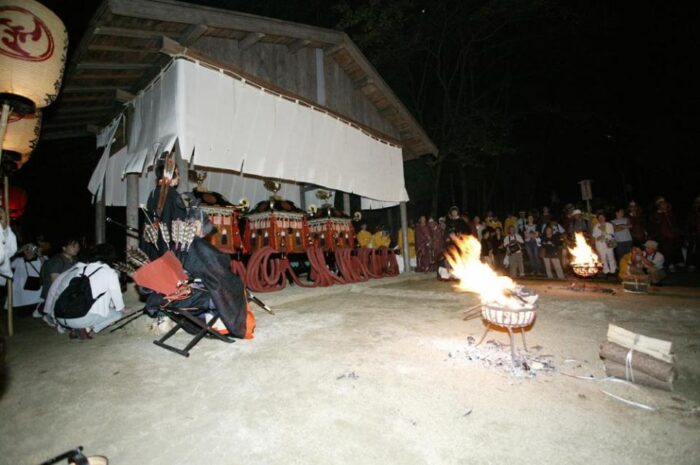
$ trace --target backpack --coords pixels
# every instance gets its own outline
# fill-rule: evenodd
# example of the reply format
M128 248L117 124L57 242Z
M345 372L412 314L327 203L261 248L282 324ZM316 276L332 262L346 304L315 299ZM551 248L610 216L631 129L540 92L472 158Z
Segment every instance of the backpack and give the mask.
M85 274L87 265L82 274L71 279L68 285L59 296L54 306L54 316L58 318L71 319L83 317L88 313L94 302L105 294L105 291L93 299L93 296L89 278L104 267L100 267L88 275Z

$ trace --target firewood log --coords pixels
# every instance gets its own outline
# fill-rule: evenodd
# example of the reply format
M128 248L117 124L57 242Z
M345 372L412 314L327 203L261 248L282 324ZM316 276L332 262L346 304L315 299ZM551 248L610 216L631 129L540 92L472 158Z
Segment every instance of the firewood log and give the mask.
M672 346L671 342L638 334L612 324L609 324L607 336L607 340L627 348L634 348L637 352L642 352L653 357L664 361L668 363L673 363Z
M673 391L673 384L671 379L667 381L663 381L643 373L634 371L634 381L631 377L627 380L636 384L642 385L662 390L669 391ZM622 379L626 379L626 370L625 365L614 362L610 360L605 360L604 364L605 364L606 375Z
M668 381L673 378L674 368L673 364L662 361L643 353L633 351L631 357L632 367L636 372L640 372L658 379L662 381ZM629 350L631 350L609 341L604 343L600 347L600 359L609 360L620 364L625 365Z

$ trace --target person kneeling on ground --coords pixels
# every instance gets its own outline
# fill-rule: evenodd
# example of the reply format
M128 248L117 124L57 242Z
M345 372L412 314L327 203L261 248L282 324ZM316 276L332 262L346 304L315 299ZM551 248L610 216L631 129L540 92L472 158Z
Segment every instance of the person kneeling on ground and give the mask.
M632 251L621 258L620 271L620 277L624 280L632 278L638 280L641 278L646 279L653 284L660 284L665 277L664 266L664 257L657 249L658 245L655 241L649 240L644 245L644 252L637 247L633 247Z
M124 306L118 272L110 267L116 259L114 248L109 244L98 244L91 252L87 264L79 262L56 278L49 290L44 309L49 323L55 322L59 333L68 328L71 338L79 337L82 339L91 338L90 334L99 332L122 317Z

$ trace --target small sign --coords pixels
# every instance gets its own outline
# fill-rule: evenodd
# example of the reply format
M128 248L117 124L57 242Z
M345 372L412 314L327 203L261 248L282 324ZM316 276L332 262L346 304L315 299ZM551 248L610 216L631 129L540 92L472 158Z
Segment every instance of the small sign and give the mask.
M581 188L581 194L582 200L592 200L593 196L592 195L591 180L583 180L578 182Z

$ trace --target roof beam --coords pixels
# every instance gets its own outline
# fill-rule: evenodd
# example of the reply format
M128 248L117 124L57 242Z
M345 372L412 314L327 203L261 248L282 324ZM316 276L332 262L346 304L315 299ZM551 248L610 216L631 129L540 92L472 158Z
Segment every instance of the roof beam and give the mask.
M170 38L166 36L161 36L161 43L160 52L169 55L177 55L182 53L185 51L186 47L185 47L177 41Z
M112 110L115 108L114 105L104 106L85 106L83 107L75 105L64 109L60 107L57 108L58 111L52 114L52 117L58 117L63 115L77 113L82 114L91 113L99 111L103 111Z
M227 10L196 5L176 1L164 0L144 2L140 0L109 0L109 10L116 15L161 21L194 24L204 24L211 28L255 32L298 39L306 39L331 44L339 43L344 39L341 32L317 27Z
M375 81L371 76L367 75L366 76L353 82L353 85L355 89L364 89L371 86L375 86Z
M295 54L300 50L303 48L307 47L311 42L310 40L302 39L298 39L286 46L291 54Z
M377 110L381 117L388 118L395 116L399 114L398 110L393 106L390 106Z
M105 35L123 37L145 39L150 39L159 37L163 33L158 31L137 29L103 26L99 26L94 29L94 35Z
M208 31L208 27L203 24L190 24L181 34L178 39L179 43L184 46L188 46L194 43L202 36Z
M105 51L112 52L129 53L152 54L159 53L158 48L154 47L142 47L138 48L120 45L89 44L87 47L88 50L97 51Z
M110 111L90 112L86 112L81 114L63 115L52 115L49 120L51 124L58 124L74 122L90 123L110 116L114 113L114 109Z
M73 138L86 137L94 137L94 134L86 130L81 130L77 129L75 130L70 130L42 132L40 138L45 141L48 140L56 140Z
M129 92L122 89L116 89L115 94L115 100L120 103L126 103L132 100L136 97L135 95Z
M64 87L63 92L66 93L78 93L101 92L113 92L121 88L123 86L110 85L104 86L106 85L89 86L91 85L81 85L79 86L68 86Z
M138 79L141 75L141 73L124 73L120 74L110 73L103 74L74 74L71 79L78 80L127 80Z
M245 50L249 48L258 42L263 38L264 38L266 34L258 32L252 32L247 34L244 38L239 41L239 50Z
M150 68L152 65L149 63L140 63L96 62L80 62L76 64L76 69L83 70L142 70Z

